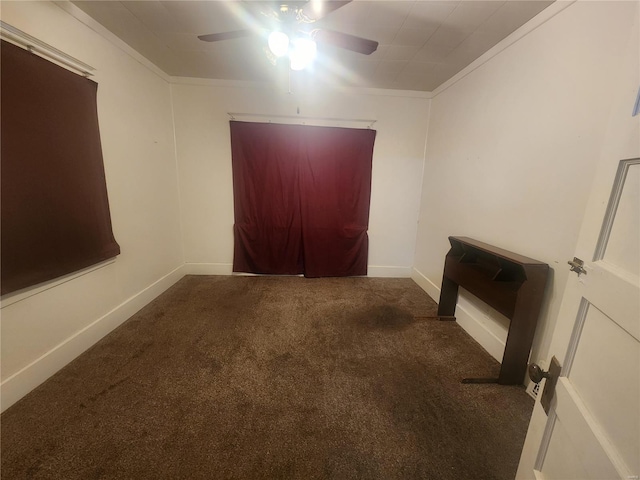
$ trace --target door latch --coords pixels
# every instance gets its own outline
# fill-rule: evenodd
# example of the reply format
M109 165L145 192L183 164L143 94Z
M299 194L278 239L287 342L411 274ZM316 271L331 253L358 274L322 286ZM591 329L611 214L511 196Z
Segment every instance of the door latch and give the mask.
M584 268L584 262L580 259L576 257L571 261L566 262L571 266L570 271L574 271L575 272L580 276L580 274L587 274L587 272Z
M540 382L543 378L547 378L540 402L546 414L549 415L550 405L555 393L555 388L561 371L561 367L558 361L554 355L551 360L551 363L548 371L544 372L540 366L534 363L530 364L528 368L529 377L536 384Z

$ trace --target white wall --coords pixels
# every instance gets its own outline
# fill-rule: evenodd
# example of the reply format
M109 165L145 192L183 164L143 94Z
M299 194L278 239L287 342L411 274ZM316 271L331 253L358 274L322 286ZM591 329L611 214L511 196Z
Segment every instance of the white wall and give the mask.
M410 276L413 264L429 104L427 96L418 92L412 94L345 91L330 91L293 85L291 95L286 85L263 87L248 85L225 86L211 82L198 85L184 81L173 85L173 90L185 255L188 271L195 273L215 273L230 274L233 255L233 205L231 159L228 112L236 112L269 115L297 115L298 107L301 116L321 118L375 119L376 139L374 150L369 235L369 276ZM316 123L366 128L366 124L334 121ZM291 123L286 119L273 117L274 122ZM255 117L252 121L265 120Z
M3 21L95 67L95 79L98 83L98 111L108 192L114 233L122 252L114 261L80 275L73 275L62 281L50 282L42 287L3 297L1 314L2 354L2 408L5 409L131 315L182 276L183 257L181 245L175 151L169 83L51 2L2 2Z
M416 258L413 278L438 300L448 235L468 236L547 262L553 270L547 303L539 323L532 353L533 360L546 359L562 293L569 274L567 260L572 259L596 163L603 143L612 96L622 81L616 75L635 15L633 2L576 2L548 21L435 96L432 101ZM486 308L467 293L462 295L457 312L459 322L496 358L501 360L508 322L496 312Z

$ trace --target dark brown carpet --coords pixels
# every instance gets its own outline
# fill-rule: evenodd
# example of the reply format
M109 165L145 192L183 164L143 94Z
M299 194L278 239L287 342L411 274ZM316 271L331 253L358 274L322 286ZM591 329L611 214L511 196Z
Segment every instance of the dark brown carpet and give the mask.
M496 376L500 366L455 323L435 320L436 305L412 280L367 278L309 279L294 277L187 277L2 415L2 478L109 479L290 479L513 479L533 403L522 387L460 384L464 376Z

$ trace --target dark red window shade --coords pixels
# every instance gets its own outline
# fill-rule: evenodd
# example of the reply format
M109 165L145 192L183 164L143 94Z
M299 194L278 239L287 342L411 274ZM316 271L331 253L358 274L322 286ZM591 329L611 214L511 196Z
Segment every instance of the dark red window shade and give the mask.
M368 227L373 147L376 133L372 130L240 122L231 122L231 134L235 214L234 237L234 271L269 274L303 274L309 277L366 275L368 255Z
M3 40L1 47L1 122L0 126L1 144L1 293L5 294L65 275L113 257L121 252L113 235L105 179L97 115L97 84Z

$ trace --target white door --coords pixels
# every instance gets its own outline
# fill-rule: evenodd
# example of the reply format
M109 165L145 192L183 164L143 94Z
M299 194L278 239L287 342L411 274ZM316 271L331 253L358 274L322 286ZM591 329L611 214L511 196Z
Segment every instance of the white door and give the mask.
M547 365L540 365L548 368L552 355L558 359L562 367L548 417L539 403L546 380L542 380L517 474L517 479L598 479L638 479L640 474L640 116L632 116L640 82L638 3L634 2L636 20L630 36L628 50L621 54L621 69L626 88L602 94L611 95L613 103L595 182L592 189L575 255L584 261L585 275L570 274L554 333Z

